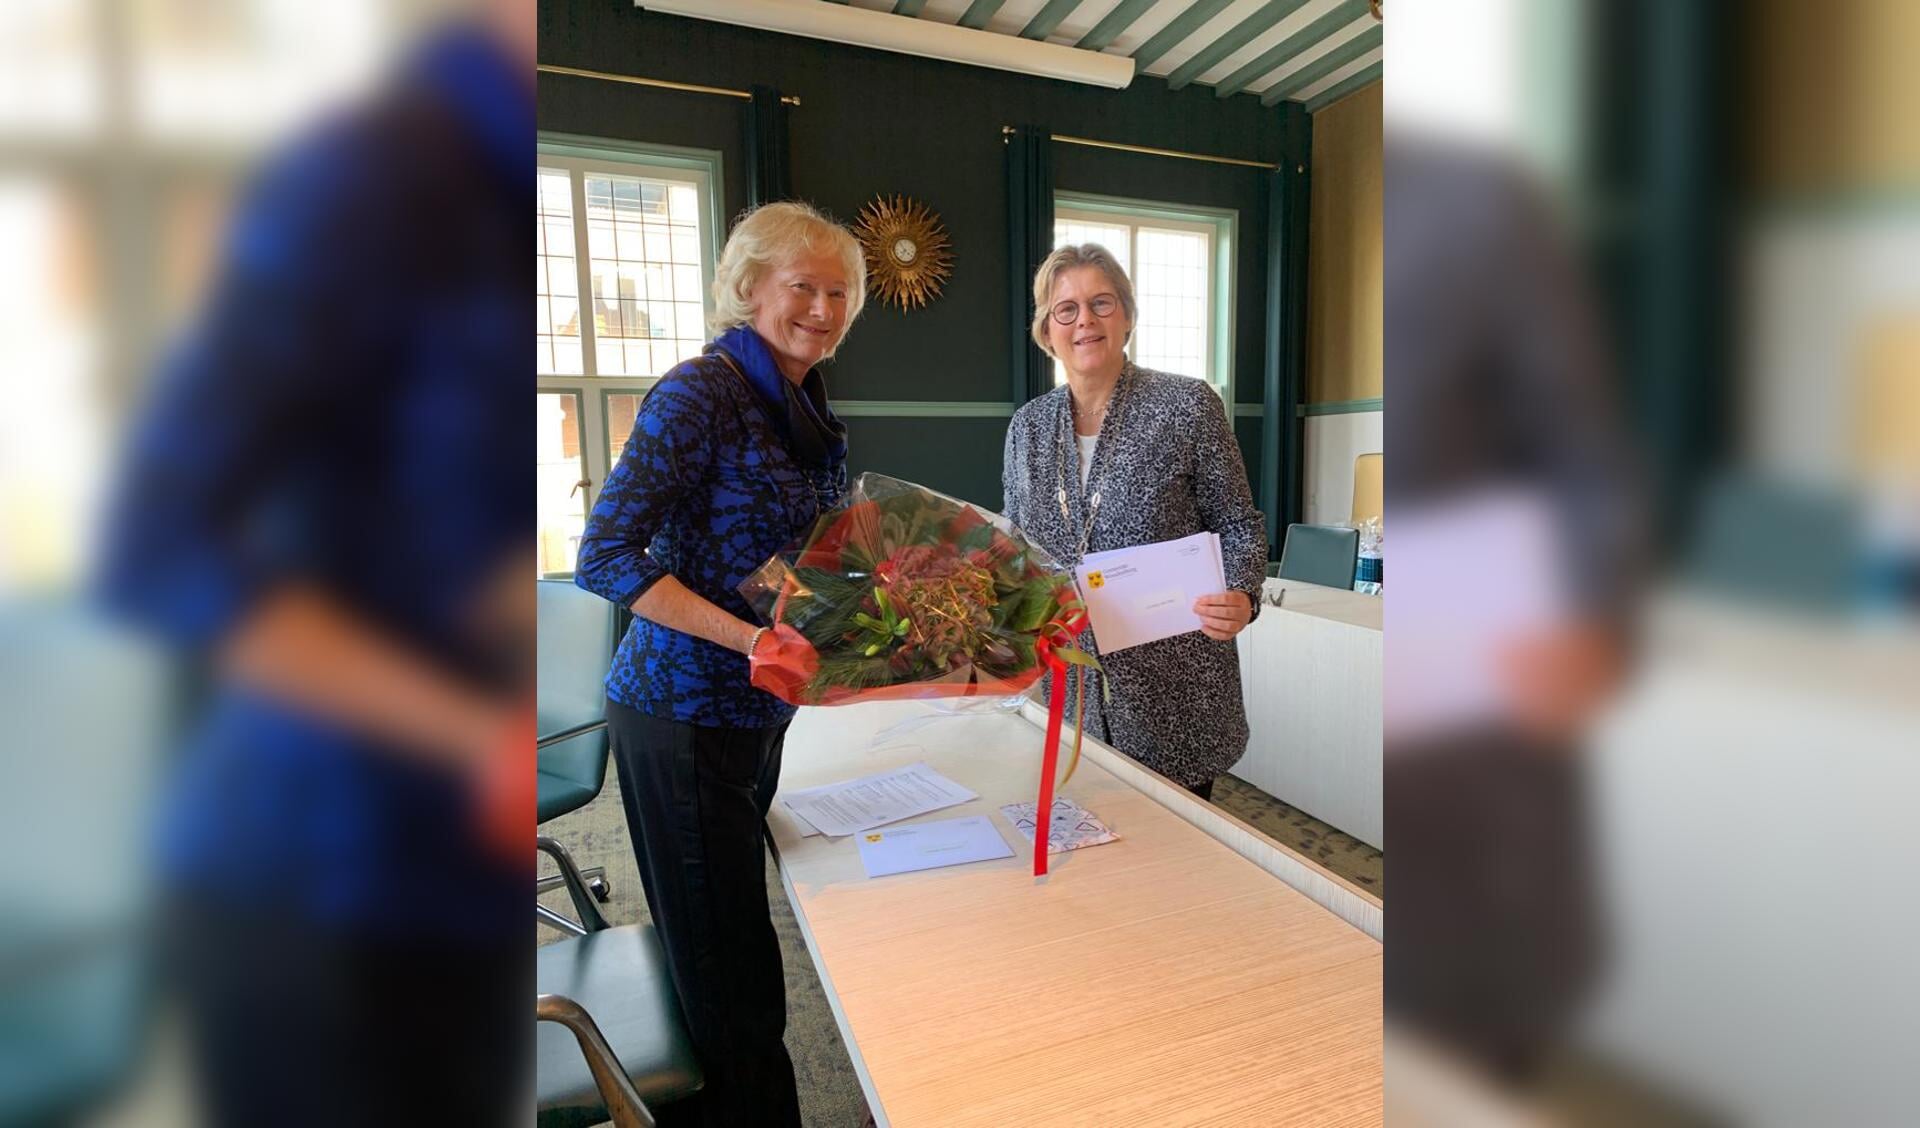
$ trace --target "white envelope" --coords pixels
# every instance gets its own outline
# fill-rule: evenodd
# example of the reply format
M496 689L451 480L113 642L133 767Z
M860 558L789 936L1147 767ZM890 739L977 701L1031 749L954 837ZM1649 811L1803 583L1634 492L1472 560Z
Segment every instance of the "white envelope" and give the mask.
M1394 532L1396 580L1389 604L1393 621L1383 667L1384 733L1392 740L1440 735L1506 716L1513 708L1500 668L1504 649L1520 639L1553 631L1571 614L1567 566L1552 508L1544 496L1517 488L1485 491L1399 512Z
M860 833L856 837L862 862L869 877L874 877L1013 856L1014 852L986 816L971 816L960 818L876 829Z
M1191 608L1198 597L1223 591L1226 587L1218 534L1206 531L1182 539L1088 554L1073 572L1101 652L1108 653L1200 629L1201 619Z

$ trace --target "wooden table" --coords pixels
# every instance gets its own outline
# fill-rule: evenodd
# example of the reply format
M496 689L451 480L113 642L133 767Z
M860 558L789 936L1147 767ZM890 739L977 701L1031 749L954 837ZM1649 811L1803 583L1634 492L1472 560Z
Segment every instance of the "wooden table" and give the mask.
M901 725L934 713L926 703L886 703L802 711L787 737L782 784L797 789L924 761L981 797L909 822L985 814L1015 850L1015 857L877 879L866 879L852 838L808 837L778 803L770 820L784 884L877 1121L892 1125L1143 1124L1378 1124L1381 1119L1381 914L1378 900L1091 739L1075 777L1061 789L1123 836L1117 842L1054 856L1046 879L1031 876L1031 850L997 811L1002 804L1035 798L1044 714L1029 702L1020 712L948 717L904 732Z

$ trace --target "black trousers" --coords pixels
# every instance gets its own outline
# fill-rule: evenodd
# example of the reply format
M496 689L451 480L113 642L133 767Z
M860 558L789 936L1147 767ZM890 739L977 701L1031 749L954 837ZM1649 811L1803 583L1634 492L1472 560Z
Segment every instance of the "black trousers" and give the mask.
M203 1122L218 1128L263 1125L328 1128L344 1125L525 1125L532 1110L533 1027L527 1003L535 988L525 933L457 943L330 931L293 915L181 894L170 903L164 935L170 983L182 1001Z
M661 720L609 700L607 708L611 741L631 835L647 899L706 1081L698 1097L657 1110L661 1125L800 1125L794 1070L783 1041L786 1019L784 972L766 891L765 817L777 788L786 725L761 729L714 728Z
M1384 812L1395 838L1395 911L1387 919L1383 981L1387 1013L1511 1080L1527 1081L1551 1060L1604 964L1605 942L1591 850L1586 791L1577 749L1538 746L1510 732L1487 730L1412 747L1392 746L1385 762Z

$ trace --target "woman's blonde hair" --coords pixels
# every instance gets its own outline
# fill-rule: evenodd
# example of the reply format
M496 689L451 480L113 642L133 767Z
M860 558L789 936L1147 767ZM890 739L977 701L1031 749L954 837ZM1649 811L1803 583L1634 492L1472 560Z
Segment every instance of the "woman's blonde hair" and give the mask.
M744 214L736 224L721 253L712 286L713 309L707 320L708 329L716 336L736 326L752 323L757 309L750 295L766 272L791 262L802 254L825 253L838 255L849 279L847 329L857 318L865 302L866 266L863 253L854 235L805 202L782 201L760 206Z
M1137 321L1137 307L1132 285L1125 271L1105 247L1094 243L1058 247L1046 258L1037 270L1033 285L1034 315L1031 327L1031 335L1040 348L1050 356L1054 355L1048 339L1047 322L1051 315L1051 294L1058 277L1063 271L1084 266L1096 267L1108 278L1131 326Z

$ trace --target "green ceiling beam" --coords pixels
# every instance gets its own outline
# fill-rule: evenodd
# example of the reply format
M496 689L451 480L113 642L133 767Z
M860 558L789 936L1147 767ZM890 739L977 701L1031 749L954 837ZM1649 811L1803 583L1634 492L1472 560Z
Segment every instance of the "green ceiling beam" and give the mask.
M1263 53L1216 84L1216 93L1227 89L1229 94L1237 91L1262 75L1269 73L1318 44L1368 12L1367 0L1347 0Z
M1081 0L1050 0L1019 33L1020 37L1044 41L1064 19L1080 6Z
M918 18L927 0L898 0L892 10L893 14Z
M1098 51L1105 49L1143 14L1155 4L1158 0L1122 0L1085 36L1074 45L1079 48Z
M1311 114L1355 91L1380 80L1383 75L1383 63L1376 62L1370 66L1305 102L1305 109Z
M1168 76L1169 89L1180 90L1198 77L1292 14L1305 4L1307 0L1271 0L1185 62Z
M984 29L992 18L1003 5L1006 0L975 0L957 22L959 26L975 29Z
M1133 55L1137 72L1144 72L1146 68L1230 4L1234 0L1201 0L1173 20L1145 43Z
M1363 32L1269 87L1261 96L1262 105L1271 106L1292 94L1311 85L1382 45L1384 30L1380 27L1374 27ZM1239 89L1244 82L1229 89L1226 83L1217 88L1220 97L1225 97Z

